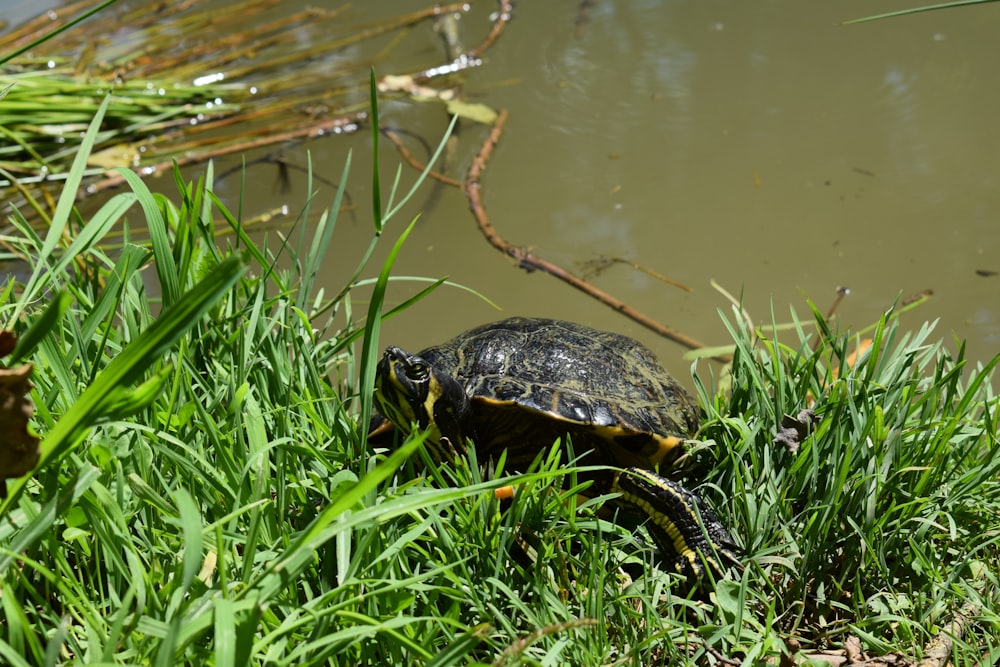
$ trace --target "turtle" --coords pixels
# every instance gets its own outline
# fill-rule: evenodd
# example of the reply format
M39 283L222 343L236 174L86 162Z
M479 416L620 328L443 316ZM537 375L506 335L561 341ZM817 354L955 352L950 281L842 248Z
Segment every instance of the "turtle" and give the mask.
M387 347L376 368L374 403L377 410L370 425L369 438L392 431L429 431L424 443L435 462L446 462L464 454L469 443L475 447L479 461L496 460L505 451L508 468L524 471L542 450L569 439L582 465L603 467L582 477L591 482L588 495L619 494L615 501L624 512L647 518L646 526L663 556L673 559L674 569L690 578L701 578L708 569L718 579L731 566L740 567L735 542L712 510L694 493L656 471L673 467L684 452L684 442L698 430L700 418L696 400L662 367L651 350L629 337L562 320L516 317L473 328L442 344L411 354L396 346Z

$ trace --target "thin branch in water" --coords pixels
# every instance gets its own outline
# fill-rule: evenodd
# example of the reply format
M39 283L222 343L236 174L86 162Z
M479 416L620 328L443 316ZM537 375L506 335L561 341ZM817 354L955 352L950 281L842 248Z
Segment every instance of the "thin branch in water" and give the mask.
M621 263L646 274L655 279L689 293L693 292L692 288L687 285L662 274L633 260L614 256L600 255L592 259L580 263L585 270L582 277L588 280L599 275L611 266L617 263Z
M410 153L394 130L382 129L382 134L388 138L395 146L400 155L408 164L419 172L427 171L427 175L431 178L443 184L458 188L462 188L462 183L457 180L435 171L427 169L426 165L422 164Z
M828 322L831 320L837 308L844 298L850 294L850 288L846 287L838 287L836 291L836 295L824 318Z
M511 19L513 15L513 3L509 0L498 0L498 9L490 32L481 44L466 55L467 58L477 60L493 45L503 32L507 24Z

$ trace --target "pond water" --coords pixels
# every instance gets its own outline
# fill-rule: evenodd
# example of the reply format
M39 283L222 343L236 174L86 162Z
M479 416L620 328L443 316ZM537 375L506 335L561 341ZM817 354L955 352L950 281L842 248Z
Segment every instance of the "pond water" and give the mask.
M787 319L789 306L806 316L808 298L825 310L840 285L852 290L838 310L843 326L872 323L894 300L931 288L935 298L903 319L909 325L940 317L938 335L968 339L971 358L985 360L1000 351L1000 275L981 275L1000 270L1000 131L995 123L1000 91L995 82L1000 6L972 7L844 27L841 21L899 7L900 3L680 2L630 0L618 2L523 2L482 66L463 79L466 99L509 110L511 120L482 180L487 211L502 236L572 270L602 254L627 258L691 286L690 294L620 264L594 278L595 284L649 315L711 345L726 340L717 311L728 304L709 284L712 279L742 298L756 322ZM459 190L440 188L415 201L422 218L399 259L398 275L448 276L490 297L505 310L501 313L463 291L445 288L387 325L384 336L405 346L422 347L482 321L514 314L562 317L629 333L653 345L668 365L676 369L683 351L547 275L526 273L484 242ZM446 122L440 105L399 100L387 103L382 121L435 140ZM438 35L424 23L376 68L378 75L412 71L440 49ZM357 161L352 194L359 207L357 223L343 218L341 243L360 246L370 235L364 160ZM485 135L485 127L464 123L451 173L461 178ZM323 169L337 175L349 142L333 139L308 146ZM461 22L465 41L475 45L486 32L493 3L479 2ZM380 15L427 6L419 2L370 3ZM330 266L333 285L351 266ZM362 157L368 138L355 138L355 157ZM399 162L387 146L381 164ZM397 300L417 287L409 285L392 293ZM332 259L353 261L354 253L334 253ZM400 218L388 234L394 238L406 220Z
M728 340L717 310L730 308L711 281L742 297L754 322L787 321L790 307L808 318L807 299L826 311L840 286L852 291L837 310L841 327L872 324L895 300L933 289L933 299L902 318L907 327L939 318L938 336L968 340L968 356L985 362L1000 350L1000 86L996 86L1000 5L960 8L850 26L841 22L907 4L853 0L834 3L635 0L547 0L519 2L504 34L461 80L464 99L508 110L510 121L482 179L484 202L493 224L507 240L576 272L600 255L626 258L692 287L687 293L620 263L593 278L594 284L649 316L712 346ZM392 221L369 276L411 217L422 216L398 260L396 275L448 277L491 298L502 312L467 292L447 287L385 324L383 340L416 349L441 341L472 325L513 315L554 316L632 335L653 346L667 367L684 376L684 350L549 276L525 271L484 242L460 189L427 184L400 217ZM283 159L305 165L307 150L319 175L336 182L349 149L355 157L349 191L355 210L341 217L322 280L329 294L340 290L371 237L370 132L289 146ZM335 57L371 59L378 75L409 73L444 62L440 36L427 21L396 40L354 48ZM449 121L441 104L397 98L384 100L382 122L435 144ZM305 181L295 176L287 194L277 188L275 168L258 164L249 173L246 212L303 204ZM465 120L444 170L461 181L489 128ZM353 4L344 21L362 22L428 7L428 2L398 0ZM465 45L474 46L488 33L494 2L476 2L460 22ZM380 154L386 191L400 158L386 140ZM424 285L400 283L388 295L394 304ZM316 205L329 206L333 189L319 185ZM367 292L356 292L355 317L363 317ZM236 178L220 183L220 192L235 198ZM413 182L414 170L403 167L403 184ZM424 160L418 141L409 147Z

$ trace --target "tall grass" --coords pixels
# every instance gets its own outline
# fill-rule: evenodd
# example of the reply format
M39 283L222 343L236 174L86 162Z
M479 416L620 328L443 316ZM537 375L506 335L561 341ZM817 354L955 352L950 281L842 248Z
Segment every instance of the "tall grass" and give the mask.
M721 445L710 449L716 466L707 478L719 502L725 506L760 576L748 594L771 612L776 626L791 636L811 638L820 643L851 633L860 636L878 653L918 654L936 625L964 602L973 601L982 612L996 644L997 574L1000 569L1000 450L996 425L999 402L990 381L1000 355L985 365L967 364L961 345L953 356L933 337L930 323L913 332L902 332L890 312L870 329L871 344L852 365L849 361L860 337L830 332L816 311L813 334L801 323L792 342L758 341L739 317L727 324L737 346L728 396L700 387L700 397L708 415L701 435ZM800 429L791 446L775 436L791 425Z
M34 259L31 276L23 286L6 285L1 313L22 338L13 362L31 360L36 366L32 396L37 407L37 430L44 434L41 463L33 475L13 482L2 510L6 520L0 530L5 628L0 654L11 664L54 664L67 660L170 664L241 663L273 653L276 646L293 641L300 649L287 653L289 663L317 651L301 641L314 631L297 619L338 614L323 592L351 600L356 594L355 576L370 576L357 558L358 535L377 535L379 523L456 496L452 488L375 504L375 490L418 445L401 448L379 466L345 407L352 396L339 394L328 378L353 362L349 343L364 332L349 320L333 331L334 316L350 301L350 284L332 304L318 298L315 277L330 241L343 189L298 250L282 243L283 258L251 243L238 220L211 192L211 169L200 183L178 182L180 205L150 192L134 174L124 171L132 191L114 198L73 236L69 221L75 190L65 190L51 228L43 240L19 217L21 254ZM149 230L149 246L127 244L117 258L100 250L102 236L137 212ZM89 147L101 123L101 112L92 123L68 182L79 184ZM214 237L218 217L232 225L239 243L229 252L220 251ZM344 632L350 646L373 630L360 628ZM318 643L338 645L335 635L321 634ZM375 290L385 290L387 267ZM363 261L353 282L362 283Z

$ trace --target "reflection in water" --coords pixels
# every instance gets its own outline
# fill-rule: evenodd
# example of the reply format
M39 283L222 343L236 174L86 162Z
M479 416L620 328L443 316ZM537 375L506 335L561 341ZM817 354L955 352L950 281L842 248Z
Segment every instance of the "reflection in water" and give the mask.
M689 141L693 109L692 82L699 58L689 45L673 36L658 31L658 21L650 22L643 12L662 13L662 2L648 3L604 3L595 8L586 30L579 35L568 29L555 33L546 41L539 66L544 85L536 89L546 113L549 128L555 132L571 134L583 140L596 137L613 137L617 133L633 133L638 127L650 132L669 132L671 144L680 149L677 158L684 158L683 144ZM651 126L649 113L650 101L664 101Z
M929 175L933 170L932 160L928 154L924 131L920 128L919 99L916 90L917 74L907 74L899 67L894 65L885 70L884 87L887 93L885 104L891 109L892 115L886 128L888 149L892 154L892 162L900 167L901 173Z
M576 256L592 253L597 249L610 247L627 249L631 252L636 252L635 243L631 234L632 230L630 226L621 224L620 216L608 213L596 214L591 207L579 203L562 208L556 212L553 221L558 234L572 240L573 252Z

